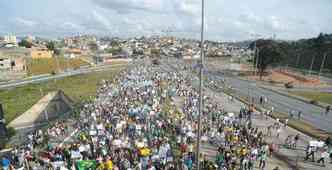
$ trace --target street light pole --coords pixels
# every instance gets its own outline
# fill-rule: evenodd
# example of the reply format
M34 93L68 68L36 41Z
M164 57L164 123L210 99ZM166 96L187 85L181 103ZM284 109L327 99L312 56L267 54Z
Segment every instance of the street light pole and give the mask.
M313 66L315 59L316 56L313 56L312 61L310 67L309 74L311 77L312 73Z
M296 67L298 70L298 66L300 61L300 55L297 55Z
M199 79L200 83L199 84L199 106L198 121L197 132L196 151L196 169L199 170L200 170L200 158L199 160L200 152L200 147L201 129L201 118L203 107L203 85L203 79L202 77L204 65L203 59L204 61L204 4L205 0L202 0L201 3L201 43L200 47L201 47L200 66Z
M326 60L327 55L325 52L322 62L321 67L319 73L318 77L319 75L319 80L320 78L320 76L325 64L325 60Z

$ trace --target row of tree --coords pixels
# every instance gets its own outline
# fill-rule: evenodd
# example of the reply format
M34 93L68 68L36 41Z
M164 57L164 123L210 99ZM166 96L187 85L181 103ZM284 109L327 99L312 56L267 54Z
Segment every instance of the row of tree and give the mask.
M56 43L53 41L48 41L46 44L46 48L51 51L53 51L55 55L59 55L60 54L60 50L57 48L56 47ZM35 45L32 42L25 39L24 39L22 40L17 44L21 47L30 48L31 48Z
M258 69L261 75L263 74L267 67L272 66L288 66L296 68L309 70L312 66L313 71L319 71L322 67L322 62L323 64L324 72L332 72L332 34L325 34L321 33L318 37L309 39L303 39L296 41L279 41L268 39L260 39L256 41L251 43L249 47L252 49L257 49L257 54L254 58L253 62L257 63Z

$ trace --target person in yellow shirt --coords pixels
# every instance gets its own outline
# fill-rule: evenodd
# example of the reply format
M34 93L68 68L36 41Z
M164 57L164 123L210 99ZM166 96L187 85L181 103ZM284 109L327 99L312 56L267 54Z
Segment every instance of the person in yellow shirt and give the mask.
M104 163L100 163L97 168L97 170L104 170L105 168L105 164Z
M106 169L108 170L112 170L113 168L113 162L111 160L107 160L105 164Z

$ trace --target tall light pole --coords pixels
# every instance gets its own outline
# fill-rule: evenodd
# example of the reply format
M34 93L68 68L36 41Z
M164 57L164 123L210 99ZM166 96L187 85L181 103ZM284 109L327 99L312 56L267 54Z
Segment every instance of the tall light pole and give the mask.
M298 70L298 66L300 61L300 55L297 54L297 57L296 66Z
M256 41L257 41L255 38L254 48L254 52L255 66L254 64L255 69L254 70L256 76L257 65L258 61L257 56L257 48Z
M319 75L318 75L320 79L320 77L321 73L324 67L326 58L327 56L327 54L325 53L323 58L321 66L319 71Z
M311 77L312 73L313 65L315 60L315 56L316 57L315 55L312 59L312 60L310 67L309 74Z
M254 43L254 57L255 61L253 65L254 69L254 75L258 74L257 73L258 65L258 60L259 56L257 55L258 51L256 41L257 43L257 38L258 40L261 36L260 34L252 33L251 32L250 36L253 37Z
M200 153L200 147L201 129L201 116L203 108L203 79L202 77L204 65L204 24L204 4L205 0L202 0L201 3L201 46L200 44L201 50L200 62L199 81L199 106L198 121L197 132L196 151L196 169L199 170L200 170L200 157L199 159Z

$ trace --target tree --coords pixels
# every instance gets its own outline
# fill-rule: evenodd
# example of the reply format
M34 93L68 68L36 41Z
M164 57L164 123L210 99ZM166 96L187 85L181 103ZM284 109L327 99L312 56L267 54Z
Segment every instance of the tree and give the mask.
M61 54L61 50L58 48L56 48L56 46L55 42L51 41L49 41L46 45L47 49L54 52L55 55L60 55Z
M278 44L278 43L272 40L262 40L262 39L256 41L256 46L258 51L258 55L255 55L254 62L255 64L257 60L257 65L260 77L261 79L263 75L268 66L276 64L280 62L281 62L284 57L284 53L283 51L282 44Z
M56 55L60 55L61 53L62 52L58 49L54 49L54 54Z
M22 40L17 44L21 47L30 48L32 47L32 43L24 39Z
M47 43L46 46L48 49L48 50L53 51L55 50L55 43L52 41L51 41Z

